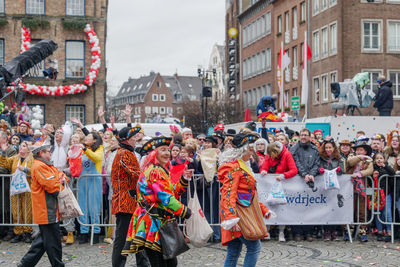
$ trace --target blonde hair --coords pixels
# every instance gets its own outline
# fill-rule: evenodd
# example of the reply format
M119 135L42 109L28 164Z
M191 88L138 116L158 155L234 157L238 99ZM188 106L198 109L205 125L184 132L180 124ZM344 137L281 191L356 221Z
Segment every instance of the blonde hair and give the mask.
M273 154L276 158L281 152L281 148L277 145L279 144L273 143L272 143L268 145L267 149L267 153L271 158L272 156Z

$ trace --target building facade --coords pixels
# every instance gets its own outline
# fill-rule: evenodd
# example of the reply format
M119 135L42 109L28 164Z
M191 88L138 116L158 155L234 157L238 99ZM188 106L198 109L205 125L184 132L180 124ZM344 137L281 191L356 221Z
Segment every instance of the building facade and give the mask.
M58 76L56 80L46 79L41 71L49 67L47 59L32 70L28 77L23 78L23 82L38 85L58 86L63 85L82 84L89 71L92 62L90 45L84 30L86 22L92 26L98 37L101 51L101 65L96 80L93 85L88 87L86 92L73 95L59 96L40 96L27 94L26 101L28 105L40 105L43 111L44 117L41 123L51 123L58 126L72 117L79 117L83 123L94 123L97 119L97 107L105 104L107 85L106 87L105 46L107 31L107 14L108 0L93 1L81 0L0 0L0 20L2 21L0 29L0 64L5 64L20 53L21 43L21 29L24 25L30 28L32 44L44 39L52 39L59 47L49 59L58 60Z
M209 62L208 68L209 72L214 72L215 76L212 84L213 92L213 99L216 101L224 101L227 93L226 87L225 64L225 46L215 44L212 49Z
M240 77L244 108L249 108L254 112L261 96L277 94L278 102L281 97L276 77L279 51L282 45L291 60L290 67L283 73L284 85L285 110L290 111L290 100L292 96L301 96L302 85L303 47L306 31L309 46L313 55L309 62L308 71L309 88L308 99L308 117L315 117L332 115L331 103L337 101L331 93L330 83L353 78L358 72L369 72L371 82L367 87L378 91L377 76L382 74L392 81L395 105L392 115L400 115L400 107L396 104L400 97L400 64L398 60L400 49L399 33L400 25L399 13L400 9L400 1L396 0L280 0L242 0L239 6L240 13L237 19L240 24ZM375 109L371 107L361 110L364 115L378 115ZM271 57L264 57L263 51L267 51L271 47ZM268 18L268 11L271 15L270 26L267 19L264 28L264 17ZM304 114L306 106L301 105L300 115ZM252 112L253 120L256 113Z
M121 87L116 96L112 98L108 107L112 115L122 122L124 118L121 114L121 110L123 110L128 103L133 108L132 121L138 123L159 122L168 117L181 118L183 115L183 105L187 103L200 101L200 95L202 91L202 86L200 78L191 76L179 76L176 74L172 76L163 76L152 71L149 75L140 77L136 79L129 78Z
M313 117L333 114L329 104L335 101L330 91L330 83L336 81L342 81L353 78L358 72L369 72L371 82L367 87L378 91L377 77L382 74L393 82L394 108L392 115L400 115L400 108L398 104L400 97L400 63L399 59L400 49L400 16L400 1L394 0L376 0L372 1L358 0L341 1L337 0L315 0L311 3L310 22L313 57L311 65L310 89L311 95L310 113ZM363 115L378 115L377 111L371 107L360 110Z

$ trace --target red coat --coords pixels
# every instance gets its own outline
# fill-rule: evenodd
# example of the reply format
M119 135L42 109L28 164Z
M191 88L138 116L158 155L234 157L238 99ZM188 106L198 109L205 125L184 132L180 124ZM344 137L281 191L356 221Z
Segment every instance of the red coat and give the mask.
M266 155L265 158L264 162L260 169L260 172L264 170L268 172L269 168L276 165L278 162L279 157L281 159L279 164L278 165L275 173L278 174L283 174L285 179L287 179L291 178L297 174L298 172L295 162L289 150L284 146L282 151L277 159L271 159L269 155Z

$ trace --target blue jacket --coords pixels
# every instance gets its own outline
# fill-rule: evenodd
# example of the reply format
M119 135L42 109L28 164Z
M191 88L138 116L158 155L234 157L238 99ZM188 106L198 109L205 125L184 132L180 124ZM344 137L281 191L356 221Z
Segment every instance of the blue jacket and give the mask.
M392 82L390 81L385 81L387 82L383 83L377 94L375 99L374 108L378 108L378 111L392 110L393 108L393 99Z

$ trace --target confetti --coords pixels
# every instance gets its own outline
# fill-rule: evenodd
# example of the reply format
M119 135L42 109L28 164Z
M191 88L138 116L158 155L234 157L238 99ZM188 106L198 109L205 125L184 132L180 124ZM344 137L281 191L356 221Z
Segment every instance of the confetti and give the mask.
M371 262L373 263L369 263L369 265L376 265L378 263L376 262Z
M99 246L99 248L104 249L102 248L106 248L106 246Z
M361 259L361 256L356 256L357 259Z

